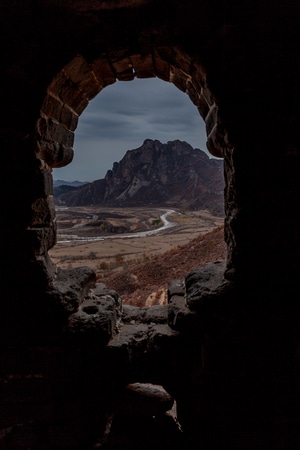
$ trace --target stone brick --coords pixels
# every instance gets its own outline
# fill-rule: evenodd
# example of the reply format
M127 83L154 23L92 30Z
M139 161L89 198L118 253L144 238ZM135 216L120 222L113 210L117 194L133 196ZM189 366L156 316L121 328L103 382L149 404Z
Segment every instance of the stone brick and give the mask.
M207 84L207 79L206 72L202 64L197 59L193 59L192 63L191 72L190 72L192 76L193 82L193 84L199 92L201 87L205 87Z
M47 197L45 198L38 198L32 203L31 208L32 213L31 222L31 227L44 226L48 226L54 221L55 217L55 209L52 195Z
M223 158L224 141L218 137L216 132L217 126L216 126L214 130L211 132L207 138L207 142L206 145L209 151L213 156Z
M51 167L56 168L63 167L67 165L72 162L74 155L74 151L72 147L68 147L63 145L60 145L59 150L57 157L57 158Z
M189 309L196 311L201 311L205 310L212 305L217 305L212 303L212 299L218 301L226 298L231 291L231 285L224 280L224 273L226 266L225 260L216 260L216 261L208 263L202 267L193 271L186 275L185 279L186 291L186 302Z
M48 94L52 95L52 96L60 98L60 93L64 86L68 84L68 81L70 85L71 84L71 80L69 80L67 76L61 70L52 81L48 87Z
M208 85L204 85L201 92L203 97L205 98L209 106L211 106L215 103L215 99L212 93L208 87L206 86Z
M201 318L199 315L192 311L186 306L186 302L184 296L173 295L168 305L168 324L171 329L178 331L183 332L187 335L195 333L202 333Z
M131 58L133 68L135 73L136 78L148 78L155 77L155 71L153 63L153 59L151 54L145 55L141 55L135 54L137 55L131 55L130 60Z
M151 324L152 323L159 324L168 322L167 321L167 306L165 305L153 305L153 306L149 308L145 308L145 316L143 322Z
M42 141L43 140L61 143L63 145L72 147L74 142L74 133L66 128L63 124L57 123L50 119L46 119L42 118L37 121L37 131Z
M116 82L116 74L114 73L107 57L103 56L92 63L91 65L96 77L100 84L103 88Z
M73 269L57 269L57 275L55 281L51 287L52 287L55 293L55 296L60 297L62 303L66 303L65 305L69 312L75 312L78 308L85 300L86 297L89 297L89 291L95 287L96 279L96 275L94 271L90 268L85 266L81 266ZM70 297L76 299L75 303L67 305L68 301L66 293L71 293Z
M25 241L28 247L29 248L34 251L35 255L43 255L51 248L56 244L56 228L54 224L46 227L31 228L27 229L26 234Z
M59 151L59 144L55 142L49 142L44 140L37 142L37 149L36 156L47 163L50 167L53 165L57 158Z
M38 165L31 177L32 182L34 182L34 194L36 198L42 197L46 197L53 194L53 182L50 167L46 164L44 160L38 158Z
M119 51L121 52L116 52L113 54L109 53L109 59L112 66L116 74L116 78L120 81L130 81L134 79L134 73L131 60L126 54L125 56L123 51Z
M191 73L192 61L191 57L190 57L178 47L172 47L171 52L172 62L173 60L172 64L179 68L179 66L181 70L186 73Z
M73 148L58 144L57 142L40 141L37 145L38 148L37 157L44 161L49 167L56 168L63 167L70 163L73 160L74 154Z
M41 110L41 114L46 116L48 119L49 117L58 120L59 121L61 116L61 112L63 107L63 103L58 99L54 97L50 94L47 94L44 100Z
M75 83L69 78L61 71L55 78L50 85L47 92L55 94L62 102L66 104L71 108L79 115L86 107L88 103L88 99Z
M187 80L186 88L186 92L189 96L191 100L195 106L199 107L201 103L201 97L200 93L196 90L193 84L190 80Z
M78 124L78 114L74 113L67 105L64 105L61 111L60 121L62 122L65 127L74 132Z
M227 156L228 154L233 152L233 148L230 142L229 141L227 133L223 126L219 123L217 123L214 127L211 132L208 136L208 145L211 147L208 147L209 151L215 156L220 157L224 157L224 152L226 148L227 151Z
M176 61L175 55L173 51L172 47L168 46L157 46L159 45L155 46L155 53L158 57L172 66L177 66Z
M120 81L131 81L133 80L135 75L133 69L128 69L122 72L118 72L117 75L117 79Z
M89 65L82 55L76 55L65 67L64 65L63 71L68 78L72 79L73 82L79 85L80 85L80 83L85 81L85 79L89 79L91 70Z
M201 116L204 120L206 119L207 115L209 112L209 106L206 101L204 97L202 95L199 99L199 101L198 110Z
M170 64L162 59L158 53L158 52L154 50L153 55L154 53L154 69L156 76L165 81L169 82L170 80Z
M68 102L66 102L69 107L77 114L80 115L85 109L88 105L88 100L81 90L80 92L76 89L75 88L72 95L71 93L71 97Z
M120 402L117 407L117 414L124 414L123 421L127 419L130 413L130 420L136 420L145 415L149 415L149 417L155 417L163 414L172 408L174 400L162 387L151 384L133 383L127 386L125 391L121 395Z
M91 67L87 62L81 55L77 55L71 62L64 67L63 71L69 79L70 78L79 88L79 89L83 91L88 100L93 98L101 91L102 87L95 75Z
M45 119L53 119L54 122L62 122L65 127L73 132L76 128L78 123L78 115L68 106L62 103L63 102L52 95L48 94L47 95L44 100L41 110L41 116Z
M206 129L208 136L212 130L218 122L218 109L216 105L213 107L212 107L208 113L205 118Z
M171 72L170 81L179 89L183 92L185 93L186 92L187 80L188 79L186 74L180 70L175 68L176 67L171 66Z
M53 195L53 181L51 173L49 168L47 167L42 167L41 170L40 174L39 179L36 184L38 190L39 185L40 187L41 185L41 190L45 196Z
M181 296L184 297L185 293L185 291L184 280L179 279L177 280L178 279L169 281L168 286L168 301L169 303L173 295Z

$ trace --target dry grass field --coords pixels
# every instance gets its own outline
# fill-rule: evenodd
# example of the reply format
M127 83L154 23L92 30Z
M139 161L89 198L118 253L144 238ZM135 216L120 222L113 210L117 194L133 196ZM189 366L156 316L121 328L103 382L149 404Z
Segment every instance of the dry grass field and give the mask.
M175 225L170 228L164 229L148 236L141 233L156 229L156 224L164 210L140 208L121 208L107 209L99 211L94 207L59 208L57 212L58 230L58 244L49 252L53 261L61 268L68 268L86 265L91 267L97 272L101 271L103 267L113 269L121 262L132 263L141 262L155 255L164 253L169 250L176 248L190 241L197 236L205 234L223 223L223 218L211 216L207 211L189 212L176 211L168 216L168 220ZM102 216L114 226L125 226L130 232L120 234L103 232L100 225ZM137 232L141 234L136 236Z
M142 306L166 302L166 281L181 275L186 271L194 269L191 265L199 261L198 266L212 260L225 257L225 246L223 238L223 218L211 216L207 211L174 211L167 218L173 226L165 229L161 228L156 230L155 234L145 235L160 226L159 218L166 210L144 208L115 208L98 211L97 208L65 208L57 211L58 227L58 244L49 252L52 259L59 268L73 268L85 265L95 270L98 280L105 283L109 288L116 289L121 295L124 302ZM105 232L102 225L104 217L106 222L115 226L124 226L129 232L120 234ZM182 270L178 273L179 266Z

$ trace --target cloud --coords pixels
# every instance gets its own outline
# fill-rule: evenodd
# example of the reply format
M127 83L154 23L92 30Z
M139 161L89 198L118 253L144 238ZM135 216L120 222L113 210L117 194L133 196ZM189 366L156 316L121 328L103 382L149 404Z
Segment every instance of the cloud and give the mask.
M111 168L114 161L120 161L127 150L140 147L145 139L157 139L164 143L168 141L178 139L188 142L195 148L200 148L206 152L206 136L204 123L197 109L187 95L177 89L173 84L152 77L152 79L136 79L130 82L117 82L101 91L96 98L92 100L81 116L75 134L74 150L75 154L73 162L67 167L54 170L54 178L57 179L90 181L104 177L107 170Z

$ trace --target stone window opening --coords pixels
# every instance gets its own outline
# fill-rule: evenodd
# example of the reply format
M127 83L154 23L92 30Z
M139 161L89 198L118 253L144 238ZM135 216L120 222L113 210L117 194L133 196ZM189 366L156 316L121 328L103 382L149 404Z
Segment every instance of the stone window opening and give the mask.
M183 361L188 364L189 353L186 349L187 342L181 341L179 337L184 328L192 323L199 328L195 313L191 311L187 303L184 283L176 284L176 279L168 291L168 305L140 308L123 305L117 293L96 281L94 272L85 267L61 271L54 268L50 293L63 308L67 317L64 329L68 341L79 345L93 348L104 345L116 365L125 358L125 366L130 372L138 370L135 379L142 380L144 376L138 376L141 370L147 373L147 379L156 384L155 374L152 379L149 373L155 368L159 374L164 371L169 372L176 362L179 351ZM217 102L207 86L205 73L198 61L194 61L178 49L156 49L150 55L123 54L104 54L92 60L88 60L79 54L58 73L49 86L36 127L37 147L36 156L41 162L41 168L51 175L52 169L62 167L71 163L73 156L74 133L77 127L79 117L87 106L90 100L100 93L102 89L116 81L129 81L136 77L157 77L172 83L188 95L205 122L207 135L207 148L214 157L224 157L229 145L227 135L219 119ZM52 205L50 215L55 237L43 245L48 251L56 242L55 210ZM175 388L174 397L184 402ZM51 193L46 200L51 205L53 201ZM201 353L201 365L206 364Z
M115 266L120 268L125 265L124 270L126 267L126 257L122 256L122 251L126 252L125 251L130 244L130 240L119 240L116 242L124 242L124 245L120 245L120 249L118 251L116 248L117 254L110 257L104 256L109 254L110 249L112 242L110 239L105 239L105 243L100 241L101 237L99 237L98 243L95 242L96 247L89 250L85 247L84 242L80 243L79 238L78 239L80 245L76 254L75 249L77 244L75 241L74 247L70 250L70 254L66 249L66 256L62 257L61 262L57 256L56 263L63 267L67 268L71 268L81 264L82 265L88 265L94 268L98 274L98 278L102 276L104 278L103 282L106 283L105 278L110 271L110 267L113 270ZM196 107L194 110L194 104L190 102L190 98L186 95L184 95L184 99L179 99L178 97L182 98L183 94L180 90L180 93L175 86L171 86L171 83L167 83L164 81L160 80L160 83L150 83L150 87L145 81L141 78L137 86L133 83L130 83L130 88L129 92L133 92L137 88L146 92L148 88L148 85L150 89L154 88L158 89L162 83L163 85L170 84L167 91L168 95L172 95L173 91L174 100L176 103L176 99L181 100L184 108L184 111L189 111L192 116L192 120L197 121L200 128L199 118L201 122L201 117L197 115L198 110ZM128 102L128 95L126 89L129 83L122 83L117 81L117 83L120 83L117 90L113 90L115 85L108 86L108 92L105 92L104 102L107 104L111 98L114 100L113 96L115 92L121 95L119 103L121 108L125 104L130 113L131 108L139 108L143 107L147 110L147 105L148 99L146 95L142 102L136 102L133 98L132 104L127 106ZM167 301L167 283L164 283L163 288L159 287L151 292L146 293L141 295L135 294L137 298L136 303L134 299L130 300L126 299L132 304L136 304L141 306L149 306L163 302L166 303ZM130 289L137 289L138 284L135 277L132 276L131 275L127 282L126 270L124 276L120 275L117 285L122 287L114 287L116 290L125 288L127 297L131 296L130 295ZM133 254L132 258L136 258L138 262L146 261L155 256L158 249L154 248L158 245L156 244L151 244L151 248L143 250L142 245L135 257ZM98 108L96 103L97 110L93 109L95 116L99 109L99 122L101 123L102 116L105 120L105 111L100 109L102 108L101 102L103 93L103 91L98 94ZM85 146L84 142L86 138L85 135L81 140L81 149L77 143L77 151L75 146L75 155L81 151L85 156ZM165 250L170 250L175 249L175 247L183 245L185 242L185 240L179 242L175 246L174 239L170 241L169 247L165 246ZM59 241L56 245L57 245L56 249L63 245L60 236L63 232L61 229L58 233L58 237ZM165 127L166 129L165 133L169 136L167 140L172 139L171 135L172 135L173 128L168 132L168 123ZM199 137L201 138L201 132L197 132L196 137L194 137L194 146L196 148ZM54 169L56 177L60 179L64 177L64 175L60 175L60 169ZM62 211L57 212L57 221L64 213L64 208L62 204ZM97 206L97 212L95 212L98 218L101 217L101 208ZM152 102L153 105L158 107L158 102L162 100L156 95L157 100ZM101 131L98 135L99 137L99 153L101 149ZM150 129L148 130L151 134L151 138L155 136L155 126L153 132ZM113 111L118 111L118 105L113 107ZM51 249L50 254L52 258L55 253ZM178 132L175 136L175 139L179 138L180 134ZM159 237L159 236L155 239L164 240L163 236ZM74 228L75 235L79 230L78 228ZM84 171L84 161L80 160L82 165ZM119 219L117 224L122 226L122 223ZM89 114L89 109L87 107L83 114L87 111ZM99 165L101 166L101 160L99 154ZM77 162L78 172L81 168ZM204 142L202 142L200 148L203 148ZM178 117L180 115L180 111L176 113ZM115 236L122 238L122 234ZM105 259L101 257L101 250ZM126 136L124 132L124 141L125 143ZM182 140L186 140L187 138L185 135ZM123 278L124 287L121 286ZM128 289L126 289L125 284L128 284ZM158 211L158 212L154 214L163 214ZM120 291L121 297L123 292L124 291ZM88 123L87 118L84 123ZM125 148L126 143L122 144ZM145 136L148 136L146 130ZM85 179L84 176L79 179ZM80 132L79 126L76 131L76 133L78 129ZM66 167L70 167L73 163ZM199 226L199 234L201 229ZM72 233L71 229L68 233ZM91 244L87 242L87 246ZM103 266L103 270L99 271ZM220 218L219 223L222 223ZM147 241L150 238L146 237ZM136 146L140 146L137 143ZM76 260L78 254L78 260ZM151 273L155 271L153 269ZM99 281L102 281L101 277ZM129 148L127 143L127 148ZM152 268L150 266L149 270ZM103 146L105 147L105 143ZM86 155L84 158L86 159ZM125 225L124 221L123 225ZM195 228L195 232L197 231ZM141 292L141 288L139 291Z
M74 133L77 127L79 117L93 98L108 86L118 81L131 81L133 77L144 78L157 77L174 85L189 96L192 102L196 106L206 125L207 139L207 148L213 156L224 157L232 151L226 132L220 122L217 102L207 86L205 72L198 60L194 60L178 48L163 48L156 49L148 55L130 54L126 51L110 52L88 60L82 55L77 55L56 75L48 87L46 96L41 108L41 113L36 125L36 156L42 170L51 177L52 169L62 167L71 163L73 156ZM168 293L168 305L158 305L150 312L145 308L138 312L121 306L119 295L97 281L95 273L90 268L84 267L61 270L54 265L48 255L48 250L52 248L56 242L56 220L51 189L45 201L49 211L47 233L41 235L41 256L45 255L50 286L50 294L68 318L66 327L72 335L88 332L88 340L96 335L104 317L105 329L100 341L116 347L126 334L126 327L130 327L130 335L135 342L139 327L146 327L147 343L149 327L152 321L162 327L162 335L178 330L181 326L182 317L189 316L188 306L185 297L185 283L182 279L180 288L172 289L172 294ZM224 274L225 266L221 264L213 267L209 277L214 277L217 270L217 281L222 284L220 273ZM188 281L190 291L194 279L192 274ZM175 302L171 299L175 291ZM110 312L107 317L107 307Z
M147 78L156 77L172 83L179 89L187 94L203 118L206 126L207 138L207 148L214 157L224 157L224 153L230 146L226 132L222 126L219 118L217 103L209 89L206 83L206 76L202 66L180 50L176 48L160 48L148 55L126 54L121 52L104 54L92 60L85 59L83 55L78 55L65 66L49 85L45 99L41 109L41 116L36 125L37 146L36 157L44 164L43 169L51 173L53 168L63 167L71 163L73 155L74 134L78 123L79 117L87 106L90 101L106 87L118 81L131 81L134 77L141 78ZM55 231L55 213L51 206L50 220ZM50 205L53 197L49 195L47 200ZM53 246L53 240L48 244L48 249Z

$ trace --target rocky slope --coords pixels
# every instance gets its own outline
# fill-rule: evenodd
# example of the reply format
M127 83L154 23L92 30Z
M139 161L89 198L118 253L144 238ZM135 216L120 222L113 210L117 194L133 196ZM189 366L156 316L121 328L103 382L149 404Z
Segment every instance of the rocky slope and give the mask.
M187 274L193 270L201 267L210 262L226 259L226 245L224 241L224 226L219 226L212 231L204 235L200 235L188 243L177 248L171 250L161 255L154 256L149 260L139 264L127 265L120 272L108 274L99 278L99 281L104 282L109 288L117 291L120 295L124 304L130 304L136 306L151 306L157 304L165 304L167 301L167 292L168 282L175 279L184 279Z
M113 168L107 171L104 179L100 179L69 192L64 193L56 197L56 204L70 206L100 205L111 206L158 206L179 207L189 209L207 209L214 214L223 215L223 191L224 187L223 168L223 161L207 157L206 153L199 149L193 149L191 145L181 140L170 141L164 144L157 140L146 139L141 147L132 150L128 150L122 160L113 164Z

